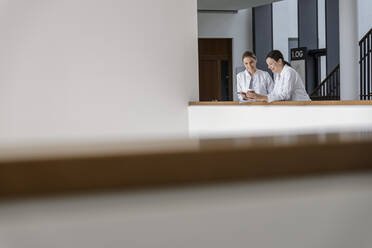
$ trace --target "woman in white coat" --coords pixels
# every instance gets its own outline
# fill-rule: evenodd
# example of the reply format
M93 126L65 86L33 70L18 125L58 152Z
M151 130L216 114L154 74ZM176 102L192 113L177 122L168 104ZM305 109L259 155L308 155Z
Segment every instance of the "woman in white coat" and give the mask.
M304 84L298 73L290 66L288 62L284 61L283 56L281 52L277 50L273 50L267 55L266 60L268 67L274 74L274 80L275 84L274 88L272 92L266 96L258 93L258 92L247 92L247 98L252 100L269 102L278 101L311 101L305 89Z
M237 74L237 88L239 101L249 100L247 96L248 91L254 91L258 94L264 95L268 95L274 88L274 84L272 79L270 75L265 71L260 70L256 68L257 59L255 53L247 51L242 55L242 60L246 70Z

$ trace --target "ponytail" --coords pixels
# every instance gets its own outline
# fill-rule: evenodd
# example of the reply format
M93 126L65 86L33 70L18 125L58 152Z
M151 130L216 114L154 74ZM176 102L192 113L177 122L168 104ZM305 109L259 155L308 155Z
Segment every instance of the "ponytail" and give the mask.
M284 60L283 59L283 64L288 66L291 67L291 64L288 62Z
M277 62L281 59L284 65L286 65L291 66L290 63L284 60L283 55L279 50L272 50L271 53L270 51L266 57L267 58L265 59L270 58L276 61Z

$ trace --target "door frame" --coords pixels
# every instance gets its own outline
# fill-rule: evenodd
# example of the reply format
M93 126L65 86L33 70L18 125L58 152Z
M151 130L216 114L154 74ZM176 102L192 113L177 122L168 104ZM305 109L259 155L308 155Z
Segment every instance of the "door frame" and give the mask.
M221 61L224 60L228 60L229 62L229 91L228 93L229 101L233 101L233 76L234 78L233 71L233 38L219 37L214 37L212 38L198 38L198 42L199 44L199 40L228 40L229 42L229 49L230 53L228 54L203 55L200 54L200 50L198 48L198 63L200 64L201 59L202 60L217 60L219 65L217 70L218 72L218 78L220 83L222 79L221 76ZM221 94L221 83L218 86L220 94ZM200 81L200 77L199 75L199 79ZM199 86L200 88L200 83ZM219 96L222 97L221 95ZM200 95L199 98L200 100Z

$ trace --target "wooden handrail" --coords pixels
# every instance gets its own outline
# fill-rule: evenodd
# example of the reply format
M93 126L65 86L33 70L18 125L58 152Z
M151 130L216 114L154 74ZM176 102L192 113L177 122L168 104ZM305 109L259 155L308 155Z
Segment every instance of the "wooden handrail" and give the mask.
M312 96L327 82L340 67L340 65L338 64L325 79L314 89L310 95L311 96Z
M341 105L345 106L350 105L372 105L372 100L345 100L341 101L339 100L328 100L326 101L280 101L268 103L266 102L250 102L240 103L236 101L209 101L193 102L189 102L189 106L240 106L244 107L253 106L330 106Z
M196 143L182 146L182 141L175 142L172 147L176 145L179 149L173 150L154 151L139 149L141 152L126 153L126 150L115 149L111 152L98 153L94 151L89 154L84 153L79 156L75 151L80 150L84 152L88 151L87 147L67 147L62 154L52 154L49 146L42 150L38 146L25 151L31 153L27 157L17 156L26 154L20 147L11 157L5 149L0 149L0 199L27 196L89 192L113 190L127 190L137 188L148 188L201 183L216 183L236 181L263 180L263 179L347 172L354 171L372 170L372 161L369 154L372 149L372 133L333 133L317 135L276 136L210 140L200 140Z

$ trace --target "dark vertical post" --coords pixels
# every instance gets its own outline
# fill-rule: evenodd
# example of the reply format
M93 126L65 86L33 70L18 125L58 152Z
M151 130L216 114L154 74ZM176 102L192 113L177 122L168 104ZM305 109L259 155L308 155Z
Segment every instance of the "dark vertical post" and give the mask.
M336 84L337 74L333 76L332 85L333 92L332 93L332 98L334 101L337 94L336 93L337 89L336 86L337 88Z
M371 69L370 60L371 54L370 37L372 35L368 35L367 38L367 51L368 51L366 56L367 68L367 77L368 93L368 100L372 99L371 98L371 82L370 77Z
M325 0L325 7L326 15L325 13L326 23L326 45L327 53L326 62L327 66L326 67L327 75L336 68L336 66L340 63L339 46L340 48L339 42L340 44L339 37L339 0Z
M299 47L305 47L309 50L314 49L318 49L318 11L317 0L298 0L298 29L299 43ZM306 68L306 88L308 92L312 92L316 86L318 82L315 74L316 72L316 67L315 58L311 56L308 56Z
M337 91L338 95L337 93L339 99L341 99L340 94L340 89L341 87L339 83L338 84L338 88L337 86L338 92ZM340 66L337 71L337 74L338 82L340 82Z
M259 69L267 71L271 74L271 71L267 68L266 59L265 61L266 56L273 48L273 34L272 11L272 4L267 4L269 5L265 5L253 8L253 49L258 59L257 66Z
M327 81L326 83L327 89L327 98L330 94L331 92L330 83L332 82ZM332 79L333 81L333 78Z
M363 45L359 44L360 51L359 55L359 59L360 75L360 100L364 100L363 93L363 85L362 72L363 74L362 67L362 46Z
M364 40L363 45L363 55L362 59L363 67L364 71L363 72L364 89L364 93L362 94L366 95L368 94L367 85L366 74L367 76L366 69L367 69L366 66L366 54L367 52L366 47L367 49L366 44L366 43ZM369 98L364 98L367 99Z

